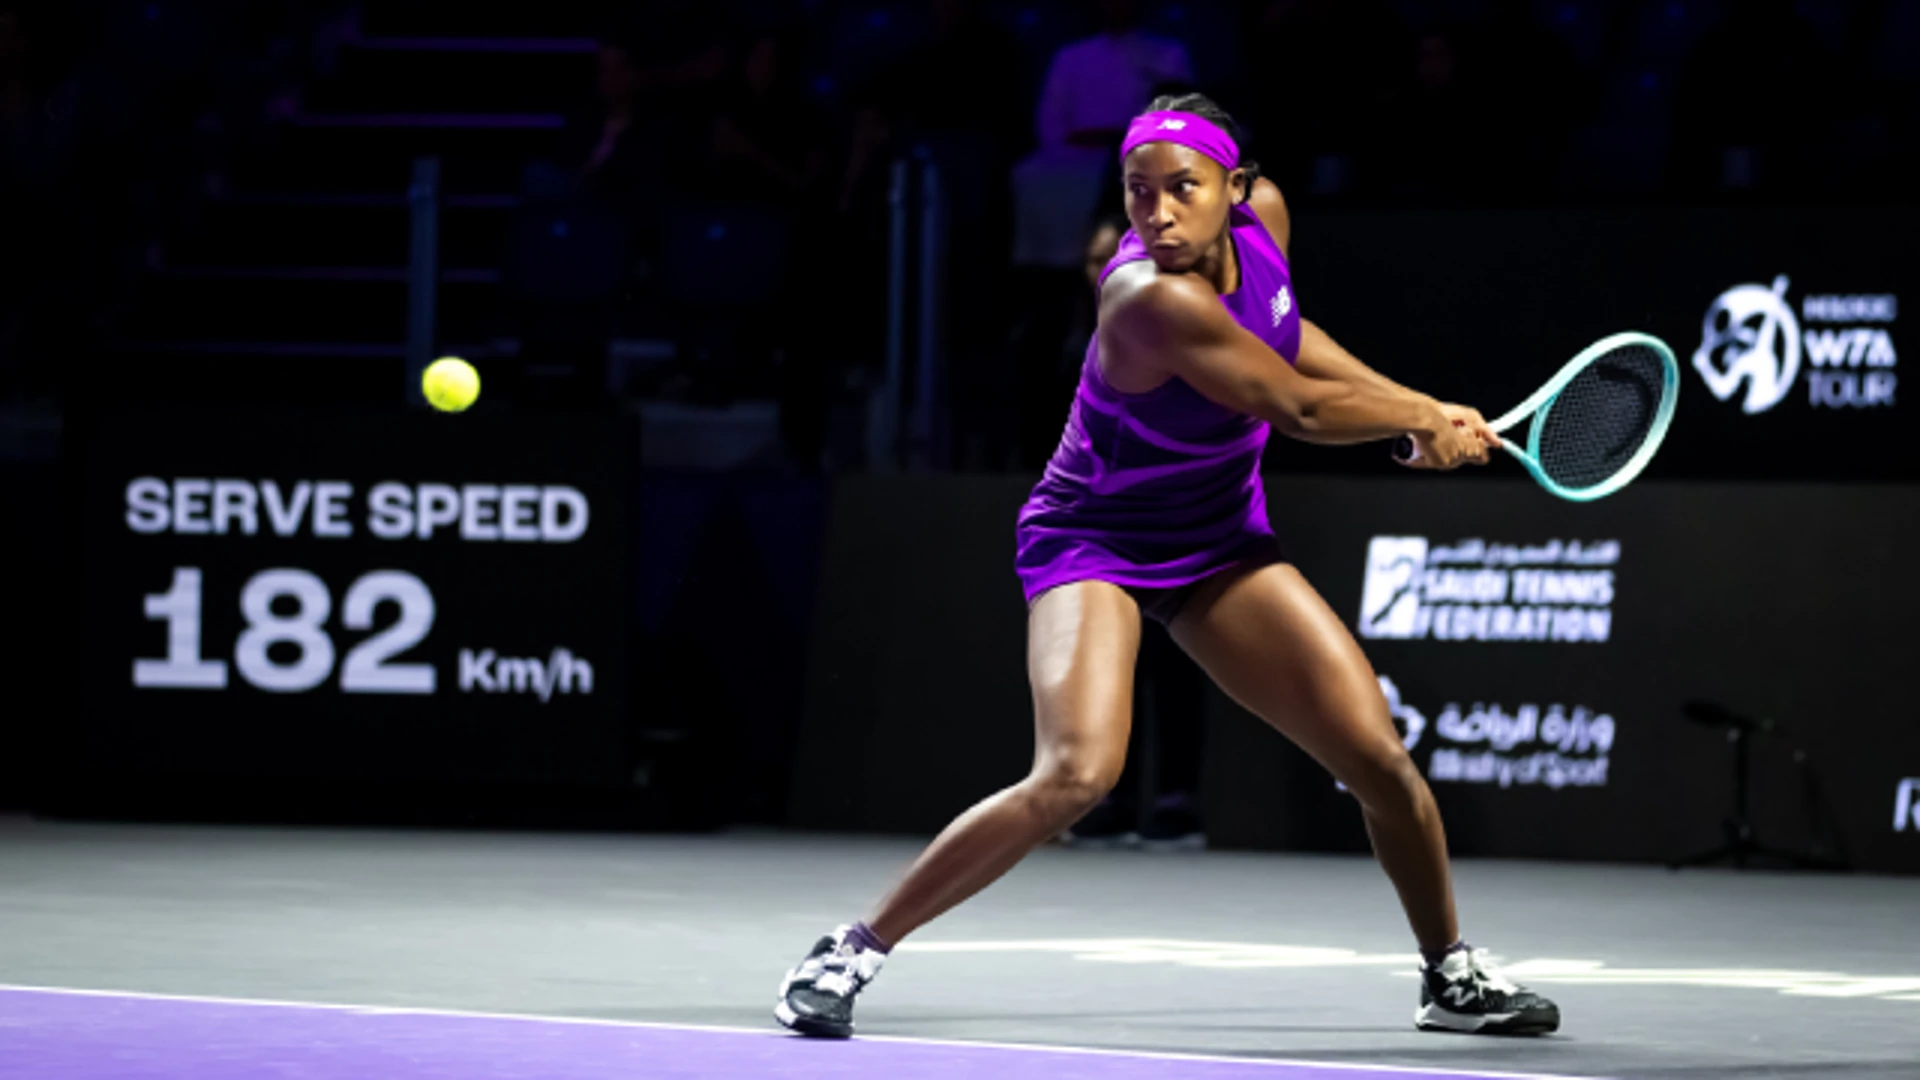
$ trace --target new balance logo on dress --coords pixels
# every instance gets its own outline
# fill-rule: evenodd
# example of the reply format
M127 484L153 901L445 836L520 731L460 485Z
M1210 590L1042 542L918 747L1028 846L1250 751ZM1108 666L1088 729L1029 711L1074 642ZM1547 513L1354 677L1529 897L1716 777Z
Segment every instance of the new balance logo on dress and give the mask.
M1277 328L1292 308L1292 300L1290 289L1286 286L1282 286L1281 290L1272 299L1271 306L1273 325Z

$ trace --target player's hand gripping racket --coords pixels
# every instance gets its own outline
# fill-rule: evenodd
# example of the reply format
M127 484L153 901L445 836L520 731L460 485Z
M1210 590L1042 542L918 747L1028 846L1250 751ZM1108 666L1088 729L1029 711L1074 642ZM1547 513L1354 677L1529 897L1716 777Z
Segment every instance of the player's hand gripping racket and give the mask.
M1679 367L1667 344L1649 335L1629 332L1606 337L1579 354L1528 399L1488 425L1497 433L1504 433L1530 416L1534 417L1523 449L1512 439L1502 437L1501 444L1550 492L1569 501L1589 501L1608 495L1634 480L1653 456L1671 423L1679 386ZM1413 461L1418 450L1410 436L1399 437L1393 455L1402 462Z

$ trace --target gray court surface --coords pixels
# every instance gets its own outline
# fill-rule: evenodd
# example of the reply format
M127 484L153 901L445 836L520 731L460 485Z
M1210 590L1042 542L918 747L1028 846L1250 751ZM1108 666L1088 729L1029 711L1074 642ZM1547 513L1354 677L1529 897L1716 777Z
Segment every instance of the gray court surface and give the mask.
M1462 861L1456 870L1466 932L1563 1006L1565 1029L1548 1040L1485 1039L1414 1032L1411 946L1386 879L1364 858L1217 853L1159 854L1043 849L999 884L903 945L861 1001L862 1034L1448 1070L1581 1076L1920 1078L1920 879L1660 870L1646 867ZM80 825L0 820L0 985L742 1028L767 1028L777 979L822 930L860 915L918 848L918 841L769 834L681 837ZM794 1046L794 1063L824 1060Z

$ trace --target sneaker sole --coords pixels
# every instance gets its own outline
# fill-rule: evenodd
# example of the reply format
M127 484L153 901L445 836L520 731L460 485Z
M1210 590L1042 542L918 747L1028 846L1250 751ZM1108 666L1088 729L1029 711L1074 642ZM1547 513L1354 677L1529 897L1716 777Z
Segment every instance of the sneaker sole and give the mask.
M1423 1030L1470 1034L1534 1036L1549 1034L1558 1030L1559 1014L1531 1017L1518 1013L1484 1015L1456 1013L1433 1004L1422 1005L1416 1012L1415 1019L1416 1028Z
M783 999L775 1005L775 1019L783 1026L802 1035L815 1038L846 1039L853 1035L854 1028L851 1023L844 1024L799 1016Z

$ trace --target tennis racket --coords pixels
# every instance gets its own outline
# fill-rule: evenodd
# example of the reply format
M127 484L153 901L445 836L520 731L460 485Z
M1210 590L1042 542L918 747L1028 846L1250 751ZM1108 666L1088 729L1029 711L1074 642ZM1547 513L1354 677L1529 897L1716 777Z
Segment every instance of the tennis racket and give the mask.
M1585 349L1528 399L1488 425L1503 436L1501 443L1550 493L1571 501L1591 501L1615 492L1633 480L1649 462L1670 427L1679 388L1679 367L1672 350L1662 341L1647 334L1628 332L1608 337ZM1395 443L1394 456L1403 463L1413 461L1418 450L1410 436L1401 436ZM1523 447L1504 434L1531 415L1532 421Z

